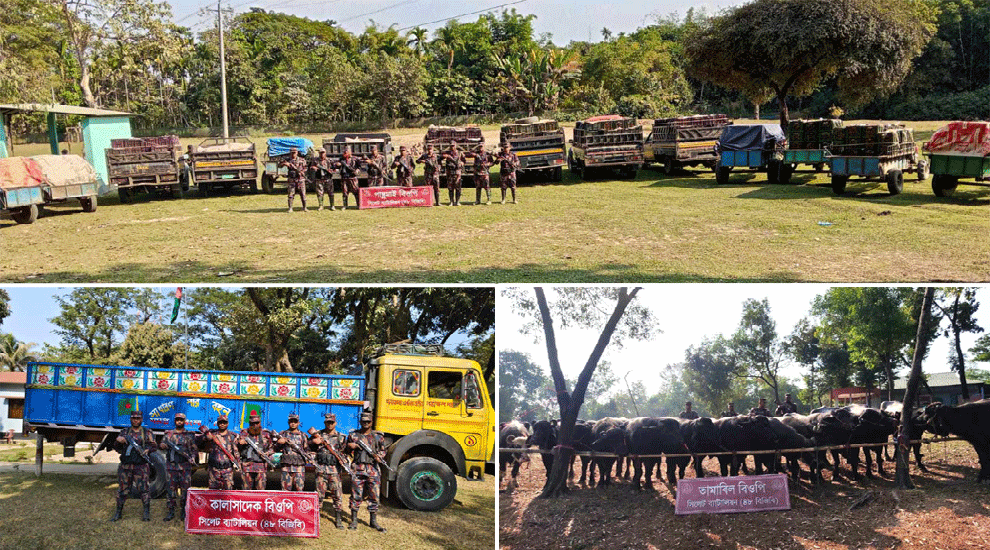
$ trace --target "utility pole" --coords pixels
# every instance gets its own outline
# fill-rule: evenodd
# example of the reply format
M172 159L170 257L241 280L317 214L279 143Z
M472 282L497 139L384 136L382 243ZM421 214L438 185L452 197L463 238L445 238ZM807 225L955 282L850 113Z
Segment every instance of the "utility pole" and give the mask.
M220 79L221 89L223 138L229 138L228 113L226 82L225 52L224 39L224 33L220 0L218 0L217 6L218 18L219 40L220 69L221 71Z

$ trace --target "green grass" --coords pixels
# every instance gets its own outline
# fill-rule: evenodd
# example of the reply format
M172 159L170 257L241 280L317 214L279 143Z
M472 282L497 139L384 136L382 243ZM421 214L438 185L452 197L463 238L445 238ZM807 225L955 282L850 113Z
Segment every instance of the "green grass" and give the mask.
M464 189L464 207L452 208L329 211L285 214L285 195L234 194L200 199L194 191L181 201L138 196L135 204L121 206L113 196L104 198L96 214L83 214L76 205L50 208L34 225L19 226L8 220L0 221L6 261L0 263L0 279L10 282L169 282L236 283L346 282L417 283L729 281L832 281L859 282L986 281L990 276L990 188L962 184L953 198L935 198L928 182L917 182L908 174L903 194L891 198L882 184L850 182L845 196L833 195L826 175L794 174L795 185L768 185L765 174L733 173L729 185L717 186L710 171L694 170L667 178L655 171L641 170L636 180L597 179L583 182L567 172L561 184L522 185L519 205L498 205L497 175L493 174L493 206L474 206L474 189ZM913 123L920 141L942 123ZM400 130L395 134L418 133L423 130Z
M385 504L378 520L389 530L385 533L376 532L367 527L368 514L363 506L359 514L359 529L355 531L336 529L325 513L320 526L320 538L216 536L186 534L180 521L163 523L165 500L152 501L152 522L142 522L140 500L127 500L122 521L110 523L117 485L115 476L58 475L46 474L39 479L31 473L1 473L0 479L0 548L37 549L77 548L222 549L289 548L312 548L409 549L413 550L444 549L489 550L495 546L495 508L496 478L490 475L484 482L469 482L459 479L457 498L452 505L437 513L417 512ZM200 471L194 479L194 486L205 482L205 475Z
M30 443L16 443L12 445L0 445L0 462L28 462L33 463L35 460L36 444L32 442ZM46 443L44 446L44 452L45 456L49 456L63 453L63 446L60 444L50 444Z

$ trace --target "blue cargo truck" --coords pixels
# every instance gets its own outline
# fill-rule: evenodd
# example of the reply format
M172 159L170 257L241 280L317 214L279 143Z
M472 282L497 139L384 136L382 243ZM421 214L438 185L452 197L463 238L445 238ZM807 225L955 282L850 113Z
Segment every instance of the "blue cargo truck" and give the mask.
M357 375L324 375L138 368L44 362L28 364L25 403L24 432L37 432L39 447L44 440L63 443L70 455L77 441L102 442L100 448L111 448L113 439L128 423L131 411L142 412L143 425L152 429L159 440L166 430L173 429L175 412L187 414L187 429L196 430L201 424L213 428L219 415L228 415L230 429L236 432L247 427L250 412L259 410L265 430L285 430L289 413L299 414L300 428L323 427L323 415L330 411L337 415L339 431L346 433L358 427L359 414L366 409L375 413L375 429L385 434L391 473L383 472L383 496L394 492L407 508L438 511L454 500L458 477L480 480L493 462L496 437L494 409L478 363L464 359L443 357L440 346L385 346ZM153 493L161 497L165 489L164 454L154 453L152 480Z

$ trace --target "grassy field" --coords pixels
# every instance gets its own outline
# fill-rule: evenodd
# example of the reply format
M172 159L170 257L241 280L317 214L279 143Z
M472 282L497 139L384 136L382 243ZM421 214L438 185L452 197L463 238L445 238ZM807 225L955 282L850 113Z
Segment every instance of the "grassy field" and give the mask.
M6 244L0 279L9 282L165 282L242 283L345 282L418 283L726 281L971 282L990 280L990 187L960 186L953 198L935 198L928 183L906 178L904 193L892 198L880 184L850 183L846 196L833 195L826 174L794 174L795 185L769 185L764 174L733 174L728 185L717 186L710 171L693 170L669 177L643 169L635 180L615 180L609 175L583 182L567 172L560 184L522 185L518 205L496 203L490 206L474 205L474 189L464 189L464 207L451 208L330 211L286 214L284 191L276 195L234 194L202 198L193 193L178 201L138 195L135 205L120 205L114 196L103 198L96 214L82 214L76 204L49 208L35 224L22 226L0 219L0 237ZM398 144L420 140L423 130L394 131ZM941 122L915 123L917 140L925 140ZM17 154L33 154L36 146L18 146ZM487 137L496 133L496 127L485 127Z
M1 473L0 478L0 549L119 548L179 549L336 548L427 550L432 549L489 550L495 546L495 508L496 478L490 475L484 482L460 482L456 502L439 513L416 512L390 505L384 506L378 519L389 531L380 534L367 526L368 514L363 507L359 514L360 525L357 531L337 530L324 512L318 539L195 535L186 534L180 522L163 523L165 500L152 501L152 522L140 522L141 509L140 500L127 500L122 521L110 523L117 483L113 476L58 475L46 474L40 479L29 473ZM199 471L193 485L205 483L205 474Z

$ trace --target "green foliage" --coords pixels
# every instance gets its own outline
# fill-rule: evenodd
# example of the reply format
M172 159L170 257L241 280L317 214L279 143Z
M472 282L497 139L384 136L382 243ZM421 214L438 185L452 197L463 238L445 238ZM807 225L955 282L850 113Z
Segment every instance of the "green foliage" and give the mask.
M976 90L946 93L932 92L923 96L903 100L881 111L872 109L865 112L869 114L882 114L885 118L907 120L985 120L990 118L990 86L985 86Z
M184 368L185 345L179 340L180 336L173 328L150 322L133 324L128 331L127 335L119 350L115 353L110 362L119 365L166 369L177 368Z
M569 90L562 103L562 108L567 110L594 115L614 112L616 104L610 93L600 82L599 84L578 85ZM579 120L585 117L579 114L575 120Z
M2 326L4 319L11 315L11 311L9 303L10 299L8 292L4 289L0 289L0 326Z
M779 390L779 372L783 358L783 351L776 332L776 324L771 316L769 303L767 299L760 300L748 299L744 302L742 316L737 330L731 339L731 347L737 363L737 375L761 381L774 392L775 398L780 399Z
M732 346L732 342L720 335L713 338L704 340L696 347L691 345L685 352L685 360L683 370L683 379L686 387L699 403L714 413L722 411L731 399L731 392L736 373L739 367Z
M553 401L546 398L540 390L549 382L539 366L533 363L528 355L514 350L502 350L499 354L498 394L499 398L499 422L506 422L516 419L532 421L547 417L548 407L551 412Z
M90 362L104 361L110 358L118 348L118 344L126 330L127 313L133 302L134 290L126 288L108 288L82 287L75 289L66 296L55 296L61 310L59 315L48 320L57 327L54 332L62 337L62 348L73 348L85 353Z
M36 344L32 343L26 343L17 341L12 334L0 333L0 371L22 371L26 370L27 363L38 360L38 356L33 349Z
M969 351L973 354L973 360L979 362L990 362L990 334L987 334L977 339L973 346Z

